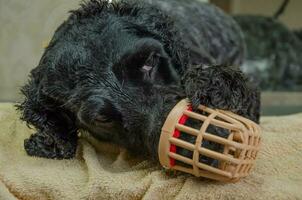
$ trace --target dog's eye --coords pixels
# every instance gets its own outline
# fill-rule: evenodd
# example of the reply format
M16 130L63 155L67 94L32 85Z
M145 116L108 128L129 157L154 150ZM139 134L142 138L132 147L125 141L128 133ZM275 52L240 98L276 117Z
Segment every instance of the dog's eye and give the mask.
M153 77L152 74L154 70L155 72L154 68L157 68L160 64L161 60L161 56L160 55L153 52L152 52L144 62L144 63L141 68L140 70L144 73L144 80L149 79Z
M128 83L137 85L142 82L153 82L157 80L161 79L161 76L166 76L166 70L160 68L166 68L168 63L168 56L165 52L163 48L162 44L155 40L151 39L143 39L138 41L136 45L131 49L127 50L121 57L118 62L114 64L112 69L117 78L121 81L122 84ZM159 75L159 71L163 71L163 75Z
M143 67L143 69L147 70L145 71L150 71L152 68L159 65L161 59L161 55L157 53L153 52L152 52L145 61Z
M148 72L152 70L153 66L144 65L142 68L142 71L144 71Z

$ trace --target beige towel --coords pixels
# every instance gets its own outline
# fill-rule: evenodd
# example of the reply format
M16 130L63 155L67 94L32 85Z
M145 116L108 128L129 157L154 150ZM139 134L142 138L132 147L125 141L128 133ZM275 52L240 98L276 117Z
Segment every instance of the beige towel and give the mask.
M176 177L167 176L156 164L131 156L125 150L113 145L101 143L91 139L80 139L76 158L71 160L52 160L27 156L23 148L23 141L34 131L27 128L25 124L19 121L19 117L11 104L0 104L0 200L13 200L18 199L27 200L62 199L66 200L89 199L178 199L261 199L269 200L274 199L302 199L302 114L280 117L262 117L263 137L263 146L253 173L248 177L235 184L226 184L213 181L199 179L188 175L180 175Z

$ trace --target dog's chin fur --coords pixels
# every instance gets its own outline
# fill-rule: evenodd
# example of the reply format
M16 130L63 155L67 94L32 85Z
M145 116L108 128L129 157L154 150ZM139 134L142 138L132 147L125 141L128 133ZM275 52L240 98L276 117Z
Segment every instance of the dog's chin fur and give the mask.
M260 105L258 90L254 88L238 69L244 54L244 44L238 27L232 19L213 6L193 1L181 0L155 1L124 1L111 4L101 0L91 0L72 12L71 16L58 29L43 55L39 64L30 74L30 81L21 89L26 99L18 107L22 112L22 119L37 129L37 133L25 141L24 145L28 155L60 159L70 158L74 156L77 144L77 130L82 129L88 130L92 135L101 140L113 142L127 148L134 153L146 155L151 159L157 160L157 151L161 128L169 112L182 98L189 98L194 108L201 103L211 107L230 110L258 122ZM225 135L222 131L216 130L214 134Z

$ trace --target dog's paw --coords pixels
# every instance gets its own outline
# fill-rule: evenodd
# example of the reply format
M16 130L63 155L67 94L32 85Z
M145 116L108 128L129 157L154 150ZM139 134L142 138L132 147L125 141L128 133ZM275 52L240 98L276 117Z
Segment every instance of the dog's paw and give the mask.
M24 147L28 155L33 156L48 158L55 159L69 159L74 157L75 156L76 148L76 141L70 141L56 138L55 136L46 133L40 132L37 133L32 135L31 134L30 138L24 140Z
M220 66L207 67L199 65L191 67L186 73L183 80L185 87L186 93L192 104L195 109L199 104L202 104L214 108L225 109L233 111L237 111L243 109L241 105L247 94L248 93L246 85L246 78L240 70L231 68L230 67Z

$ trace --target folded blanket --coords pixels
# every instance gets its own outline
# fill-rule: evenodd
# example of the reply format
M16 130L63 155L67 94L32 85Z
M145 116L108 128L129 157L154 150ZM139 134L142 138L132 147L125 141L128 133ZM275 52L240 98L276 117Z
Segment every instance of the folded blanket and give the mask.
M176 176L167 175L157 164L131 155L125 150L115 145L99 142L83 134L79 142L76 158L69 160L52 160L27 156L23 148L23 140L35 131L28 128L20 119L12 104L0 104L0 200L14 200L18 199L27 200L62 199L66 200L91 199L194 199L302 199L302 114L280 117L263 117L261 124L263 128L263 144L255 168L250 176L237 183L221 183L203 179L184 174Z

